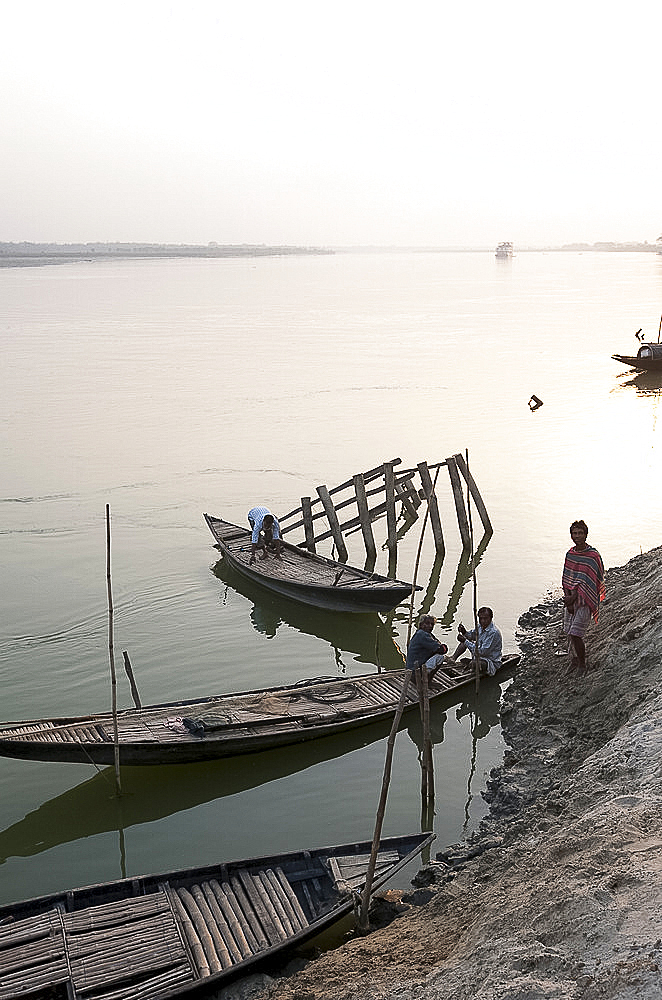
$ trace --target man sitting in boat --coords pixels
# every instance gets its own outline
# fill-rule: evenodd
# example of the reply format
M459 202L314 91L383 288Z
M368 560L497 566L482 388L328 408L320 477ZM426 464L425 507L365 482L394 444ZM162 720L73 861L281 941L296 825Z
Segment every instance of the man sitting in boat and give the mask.
M266 507L254 507L248 513L248 520L252 530L250 565L255 562L257 549L261 550L261 559L265 561L268 557L268 550L273 549L276 558L280 559L283 545L281 537L279 522L271 512Z
M417 630L410 639L407 650L406 667L413 670L418 666L425 665L428 671L428 681L432 680L435 674L445 661L448 653L448 647L431 634L436 622L434 616L426 614L420 617Z
M494 676L502 664L502 637L500 632L493 622L493 610L487 607L483 607L478 610L478 651L481 661L481 666L489 676ZM458 627L458 636L459 644L455 652L453 659L457 658L462 652L469 651L474 657L476 648L476 629L467 631L462 623Z

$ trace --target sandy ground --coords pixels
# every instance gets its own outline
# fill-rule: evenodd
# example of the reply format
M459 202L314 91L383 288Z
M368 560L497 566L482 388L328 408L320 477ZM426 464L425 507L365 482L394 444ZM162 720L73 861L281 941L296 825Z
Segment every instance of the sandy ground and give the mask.
M514 682L504 695L501 716L507 748L502 766L492 771L484 794L491 809L474 840L446 850L416 877L419 888L403 895L391 924L324 954L289 977L254 976L218 994L225 1000L318 1000L322 998L380 1000L562 1000L660 1000L662 996L662 795L662 547L607 572L607 595L599 620L587 636L589 671L580 677L558 653L562 606L559 594L521 615L519 641L525 655Z

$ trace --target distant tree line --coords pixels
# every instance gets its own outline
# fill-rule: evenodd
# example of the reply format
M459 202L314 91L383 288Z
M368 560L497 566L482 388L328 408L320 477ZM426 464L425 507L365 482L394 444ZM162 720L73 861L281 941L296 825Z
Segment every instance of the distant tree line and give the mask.
M0 266L22 264L117 258L170 258L193 257L202 258L247 257L313 254L330 254L335 251L327 248L313 247L255 245L251 244L223 245L214 242L204 245L138 243L40 243L22 242L10 243L2 242L0 246Z

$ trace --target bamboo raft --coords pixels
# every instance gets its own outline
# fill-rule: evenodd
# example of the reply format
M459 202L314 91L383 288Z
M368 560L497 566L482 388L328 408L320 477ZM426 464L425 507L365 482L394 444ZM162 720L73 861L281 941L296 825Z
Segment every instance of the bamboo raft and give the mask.
M248 972L303 942L353 910L356 893L363 887L371 845L367 842L132 878L59 893L0 907L0 1000L14 1000L25 996L63 1000L92 997L96 1000L155 1000L201 994ZM420 834L381 841L374 889L383 884L434 839L434 835Z
M195 762L255 752L332 735L394 716L408 671L404 669L337 679L320 678L286 686L118 711L117 720L120 764L129 765ZM0 755L24 759L79 763L112 764L114 760L114 721L111 712L83 717L55 718L0 724ZM472 663L442 666L430 684L430 700L456 691L475 682ZM410 684L406 699L406 710L419 704L415 686ZM504 666L513 665L520 657L504 657Z
M259 555L251 566L251 531L205 513L204 518L223 556L230 565L246 578L282 595L312 605L338 611L361 612L388 612L411 595L412 585L333 560L284 541L281 560L271 556L264 561Z

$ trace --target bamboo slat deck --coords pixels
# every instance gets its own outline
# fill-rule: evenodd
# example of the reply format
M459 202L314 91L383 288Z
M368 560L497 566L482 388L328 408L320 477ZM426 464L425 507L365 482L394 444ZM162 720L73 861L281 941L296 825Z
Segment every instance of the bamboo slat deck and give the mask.
M301 742L390 718L397 707L407 670L397 670L340 679L316 679L293 685L119 711L118 732L121 764L178 763L232 756ZM18 758L112 764L114 724L110 712L95 716L65 719L59 718L0 724L0 754ZM472 666L450 665L439 670L430 684L430 699L450 694L475 682ZM405 706L409 709L419 701L414 685L410 685ZM510 664L518 657L509 657Z
M184 871L163 876L146 876L62 893L0 908L0 1000L12 1000L49 990L48 996L101 1000L157 1000L161 997L183 996L201 982L216 983L247 972L260 961L301 942L351 910L353 903L351 892L363 883L369 857L368 844L358 844ZM379 884L412 858L433 838L429 834L384 840L378 859Z
M411 595L412 585L321 556L284 541L280 560L270 556L264 560L259 555L251 566L251 531L205 513L205 520L220 550L227 562L246 578L285 596L322 608L355 612L389 611Z

